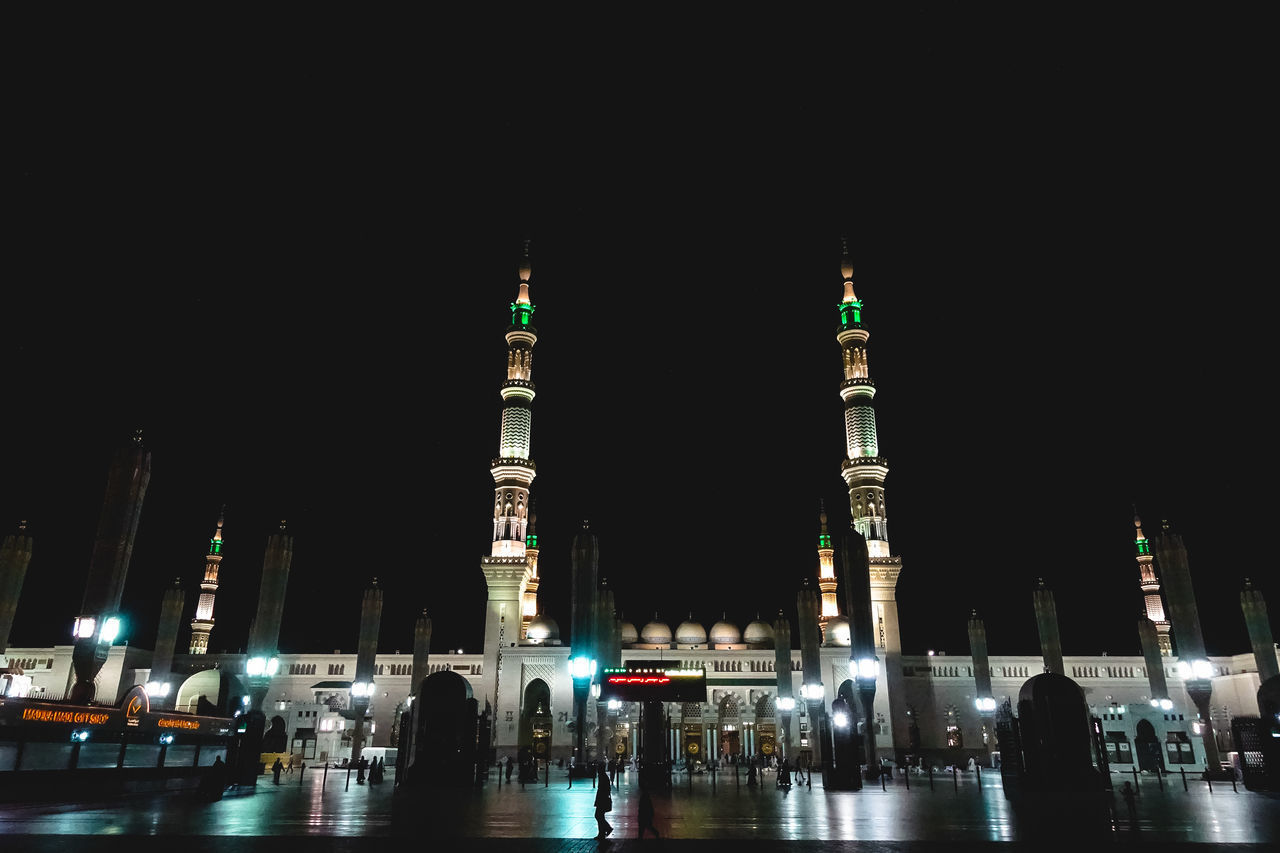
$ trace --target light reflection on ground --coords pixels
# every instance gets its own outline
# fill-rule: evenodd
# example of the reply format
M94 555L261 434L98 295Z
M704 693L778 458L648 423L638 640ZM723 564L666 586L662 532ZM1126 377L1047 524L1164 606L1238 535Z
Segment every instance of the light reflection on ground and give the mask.
M1177 781L1159 790L1154 779L1142 779L1135 823L1130 824L1118 795L1119 824L1101 819L1091 825L1064 804L1055 804L1056 815L1047 820L1030 820L1010 808L994 772L977 779L969 773L956 780L913 780L909 791L900 778L881 789L877 783L858 792L824 792L819 775L811 788L776 789L770 776L755 788L722 773L714 789L707 778L681 779L672 790L654 797L662 835L679 839L749 840L1024 841L1060 839L1067 836L1173 842L1272 844L1280 842L1280 798L1215 784L1212 794L1201 781L1185 792ZM591 782L555 779L550 787L510 785L396 793L390 773L380 786L345 784L344 775L331 773L322 788L322 773L308 772L302 780L286 775L276 787L266 775L256 788L231 792L219 803L197 804L177 795L141 797L108 804L0 804L0 832L11 841L15 836L104 835L151 836L277 836L381 837L404 836L583 839L596 834ZM614 794L615 838L634 838L638 793L634 776L624 776Z

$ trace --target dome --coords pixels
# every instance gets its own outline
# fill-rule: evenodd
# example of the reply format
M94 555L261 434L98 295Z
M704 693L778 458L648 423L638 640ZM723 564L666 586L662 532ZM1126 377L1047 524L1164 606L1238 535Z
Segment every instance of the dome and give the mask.
M848 618L838 614L827 621L824 636L824 644L847 647L851 645L851 628Z
M634 624L624 620L620 625L621 641L624 644L634 643L638 641L638 633Z
M558 641L560 637L558 625L554 620L543 615L537 615L531 620L526 633L526 637L530 642L541 643L548 641Z
M689 619L681 624L677 627L675 634L675 640L677 644L688 645L705 644L707 641L707 634L702 625Z
M774 633L772 627L767 623L761 620L757 619L748 624L743 634L743 641L750 644L765 643L771 643L774 639Z
M741 635L739 629L732 623L722 619L713 625L710 632L711 642L714 644L736 644L741 642Z
M642 627L640 636L643 643L650 644L670 644L672 637L670 629L665 623L660 622L655 619Z

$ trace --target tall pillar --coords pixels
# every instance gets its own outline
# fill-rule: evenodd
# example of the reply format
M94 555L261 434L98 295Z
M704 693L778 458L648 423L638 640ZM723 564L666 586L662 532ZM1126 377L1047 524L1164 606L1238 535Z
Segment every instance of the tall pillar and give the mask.
M985 625L976 610L972 610L967 626L975 683L975 706L987 734L986 747L989 753L994 746L996 702L993 695Z
M423 608L422 615L415 621L414 646L410 696L417 696L422 682L429 675L429 658L432 635L432 621L427 614L427 610Z
M176 578L163 594L149 683L156 685L156 690L148 689L150 705L158 709L170 708L176 695L176 685L171 683L172 665L179 626L181 622L185 601L185 594L180 578Z
M1187 692L1198 712L1206 762L1206 774L1221 775L1221 761L1214 733L1210 706L1212 691L1212 667L1207 658L1189 567L1188 555L1181 536L1173 531L1167 520L1162 520L1162 533L1155 541L1156 559L1164 583L1178 655L1178 665Z
M275 674L279 635L292 556L293 537L287 533L287 522L282 520L276 533L269 536L265 552L256 613L250 626L246 666L247 683L252 710L261 713L271 677Z
M594 674L590 667L591 662L598 662L600 657L597 642L599 591L599 542L585 519L581 530L574 538L571 551L571 644L570 662L575 713L575 765L586 766L586 741L587 705Z
M1038 582L1038 587L1033 593L1034 606L1045 671L1065 676L1065 671L1058 625L1055 600L1051 589L1045 583L1041 577Z
M853 676L864 725L864 747L868 778L878 778L879 770L876 744L874 706L879 670L872 620L872 608L869 571L870 560L866 540L855 527L846 532L843 544L843 584L846 591L846 606L851 628L850 669Z
M377 646L383 602L383 591L379 588L375 577L362 596L360 626L355 669L355 678L351 690L351 716L353 725L351 761L359 761L364 744L364 720L374 694L374 677Z
M1261 683L1266 682L1280 673L1274 640L1270 625L1266 603L1261 590L1255 589L1247 577L1241 595L1241 604Z
M130 443L116 452L110 469L104 503L97 530L85 591L76 625L72 659L75 682L68 693L68 700L75 704L86 704L94 699L96 677L106 660L109 649L119 628L119 608L144 499L151 473L151 455L141 442L141 431L136 431Z
M16 613L17 605L27 569L32 556L33 538L25 532L27 523L24 519L19 525L17 533L7 535L0 547L0 656L6 651L11 630Z
M1167 681L1164 669L1164 645L1161 640L1157 624L1149 617L1148 612L1143 612L1138 621L1139 636L1149 683L1151 705L1168 710L1172 707L1167 685Z
M819 598L805 578L804 587L797 595L797 604L803 676L802 698L806 703L810 729L810 745L812 749L812 766L820 768L824 765L831 741L824 686L822 682L819 646Z
M790 759L792 753L791 732L791 724L794 706L791 633L789 622L780 609L773 625L775 656L775 671L777 679L777 712L780 716L782 734L783 756Z

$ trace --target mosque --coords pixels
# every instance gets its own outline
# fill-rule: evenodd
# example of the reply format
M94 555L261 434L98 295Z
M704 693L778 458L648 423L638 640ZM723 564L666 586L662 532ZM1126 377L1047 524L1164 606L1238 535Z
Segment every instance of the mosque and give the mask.
M1258 715L1258 686L1280 670L1264 604L1257 589L1241 593L1253 648L1246 653L1210 658L1205 654L1180 537L1165 524L1152 541L1135 517L1135 566L1147 613L1138 623L1143 656L1075 656L1062 653L1052 593L1042 582L1034 597L1042 656L988 656L982 619L974 612L969 621L970 655L903 655L895 590L903 564L891 551L884 490L889 465L879 453L867 327L847 251L843 254L839 326L846 447L841 473L848 487L852 525L865 543L867 599L851 613L824 513L815 545L817 572L806 591L814 608L799 607L798 648L786 619L668 625L656 618L640 625L616 619L612 593L596 581L594 533L584 525L574 543L575 581L572 631L567 634L538 608L539 548L532 497L535 469L530 453L534 387L531 269L526 243L509 327L498 455L489 464L495 487L490 551L479 560L488 587L482 652L430 654L431 625L425 614L417 621L413 654L375 652L381 593L375 582L365 593L365 617L374 620L373 640L352 653L275 653L292 541L284 523L269 544L258 614L245 655L209 652L223 543L221 517L214 526L185 655L174 649L185 600L179 580L166 592L155 650L112 643L97 633L96 700L110 704L135 685L145 685L153 705L193 713L215 698L222 673L236 674L255 685L251 701L286 734L288 751L312 762L349 757L355 749L393 750L399 740L398 722L422 679L440 671L459 674L481 709L489 710L496 755L513 755L522 746L549 760L632 754L636 748L639 702L598 701L586 720L575 716L573 670L585 654L599 671L626 666L706 673L706 701L667 704L666 753L677 762L692 764L734 756L817 755L833 699L861 688L874 697L852 723L886 762L998 765L995 717L1029 678L1048 670L1068 676L1081 687L1114 764L1205 769L1228 759L1233 718ZM24 530L7 537L0 554L0 655L7 694L58 702L82 685L79 644L37 648L5 647L32 545ZM96 632L109 620L109 603L77 620L98 619Z

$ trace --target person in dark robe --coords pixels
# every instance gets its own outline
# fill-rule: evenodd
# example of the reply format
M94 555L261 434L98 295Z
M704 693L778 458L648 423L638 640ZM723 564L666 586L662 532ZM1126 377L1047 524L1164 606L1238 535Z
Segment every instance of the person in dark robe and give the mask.
M598 828L597 840L603 840L613 832L613 828L605 816L612 809L611 786L607 773L602 766L599 771L595 801L595 816Z
M273 782L276 786L280 784L280 776L284 769L284 766L279 756L277 756L273 764L271 769L273 777Z

